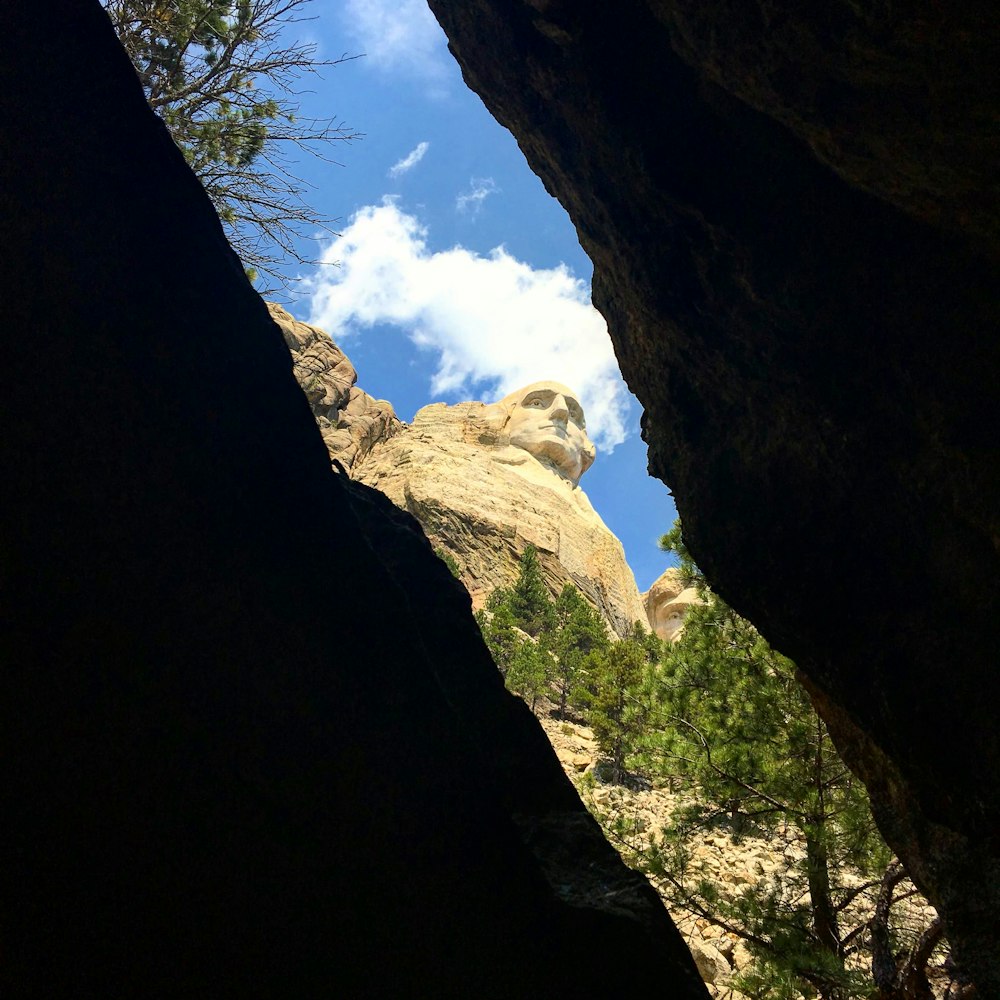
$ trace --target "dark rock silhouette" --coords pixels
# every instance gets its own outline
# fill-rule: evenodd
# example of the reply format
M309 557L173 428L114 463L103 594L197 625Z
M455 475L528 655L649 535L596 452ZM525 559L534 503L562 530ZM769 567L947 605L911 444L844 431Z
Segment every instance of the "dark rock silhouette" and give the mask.
M0 286L4 295L2 491L2 875L0 879L0 991L6 997L489 997L651 993L668 981L677 996L705 996L691 959L649 885L623 868L568 784L533 717L504 691L471 618L468 600L406 514L333 471L280 334L226 242L209 202L154 115L98 4L66 0L37 8L7 4L0 15Z
M974 974L983 996L1000 996L1000 734L995 660L1000 646L1000 233L1000 167L995 127L1000 101L1000 23L985 0L945 7L928 0L899 5L757 3L740 0L580 0L430 0L470 85L516 137L531 166L566 207L595 266L593 299L608 320L622 371L644 406L651 470L674 490L690 549L720 593L800 665L842 751L870 788L881 829L943 916L957 956Z

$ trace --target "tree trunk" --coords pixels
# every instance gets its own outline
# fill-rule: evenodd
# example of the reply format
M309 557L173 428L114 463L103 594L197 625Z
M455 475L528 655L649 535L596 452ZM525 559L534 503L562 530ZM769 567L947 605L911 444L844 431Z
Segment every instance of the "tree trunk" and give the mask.
M874 914L869 923L872 940L872 976L878 989L877 1000L934 1000L934 994L927 978L927 965L934 949L942 937L943 928L939 917L929 925L901 960L897 960L891 949L890 920L894 889L905 876L905 871L897 860L886 871L881 884Z
M894 888L905 875L899 861L894 861L886 870L883 876L873 915L869 923L871 935L872 962L871 964L873 980L878 989L879 1000L888 1000L892 995L896 972L896 961L892 953L889 929L889 918Z
M828 854L824 837L824 822L821 818L806 823L806 854L807 876L810 895L814 934L821 947L829 952L843 968L843 957L841 953L839 929L836 912L831 895ZM839 983L818 986L822 1000L845 1000L846 995Z
M840 938L836 912L832 901L828 866L829 862L827 850L823 837L823 822L806 824L806 852L807 876L810 893L814 932L822 947L839 958L840 954Z

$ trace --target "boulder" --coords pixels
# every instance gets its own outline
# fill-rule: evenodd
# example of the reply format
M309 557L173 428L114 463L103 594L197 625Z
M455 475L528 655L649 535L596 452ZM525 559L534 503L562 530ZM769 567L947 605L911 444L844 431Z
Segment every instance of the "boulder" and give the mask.
M711 985L718 985L732 972L732 968L724 955L712 944L705 941L697 940L691 943L691 950L699 972L705 982Z

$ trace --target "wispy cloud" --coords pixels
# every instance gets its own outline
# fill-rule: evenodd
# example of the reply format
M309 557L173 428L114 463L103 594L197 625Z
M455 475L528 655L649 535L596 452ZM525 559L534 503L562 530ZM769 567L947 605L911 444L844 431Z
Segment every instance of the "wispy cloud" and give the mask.
M448 62L447 43L444 35L424 0L347 0L342 10L342 17L347 31L360 46L366 57L367 64L383 72L420 78L439 86L443 80Z
M428 232L415 217L402 211L394 201L386 198L381 205L362 208L339 237L324 249L323 261L341 263L338 268L323 268L311 289L311 322L329 331L340 342L380 323L404 328L416 344L437 357L429 387L437 397L495 399L535 380L554 379L569 385L580 394L592 438L607 451L625 439L629 403L603 319L590 302L589 287L564 266L538 270L497 247L484 257L461 247L432 252L427 243Z
M392 178L397 178L410 170L420 162L429 148L429 142L425 141L421 141L418 145L389 169L388 176Z
M486 178L473 178L470 182L470 187L468 191L456 197L455 207L459 212L470 213L474 216L479 212L485 199L499 190L492 177Z

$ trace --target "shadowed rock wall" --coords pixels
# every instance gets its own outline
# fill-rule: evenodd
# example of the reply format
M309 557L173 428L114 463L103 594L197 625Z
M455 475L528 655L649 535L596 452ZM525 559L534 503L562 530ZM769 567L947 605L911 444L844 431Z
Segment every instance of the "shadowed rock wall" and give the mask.
M0 872L0 991L5 997L352 996L586 996L593 990L651 993L669 980L677 996L705 996L690 959L651 888L623 868L566 782L534 719L503 690L461 593L411 520L379 496L334 473L279 331L228 247L208 200L151 112L98 4L66 1L34 7L7 4L0 13L0 283L3 292L0 581L4 621L0 659L1 857Z
M1000 995L996 913L1000 911L1000 747L995 676L1000 638L1000 377L997 110L998 23L990 4L803 5L732 0L630 0L615 4L553 0L429 0L472 87L516 137L531 166L566 207L595 266L593 299L608 320L622 372L643 404L651 470L674 490L689 547L719 592L801 666L838 743L870 787L881 828L946 920L957 955L974 970L985 996Z

